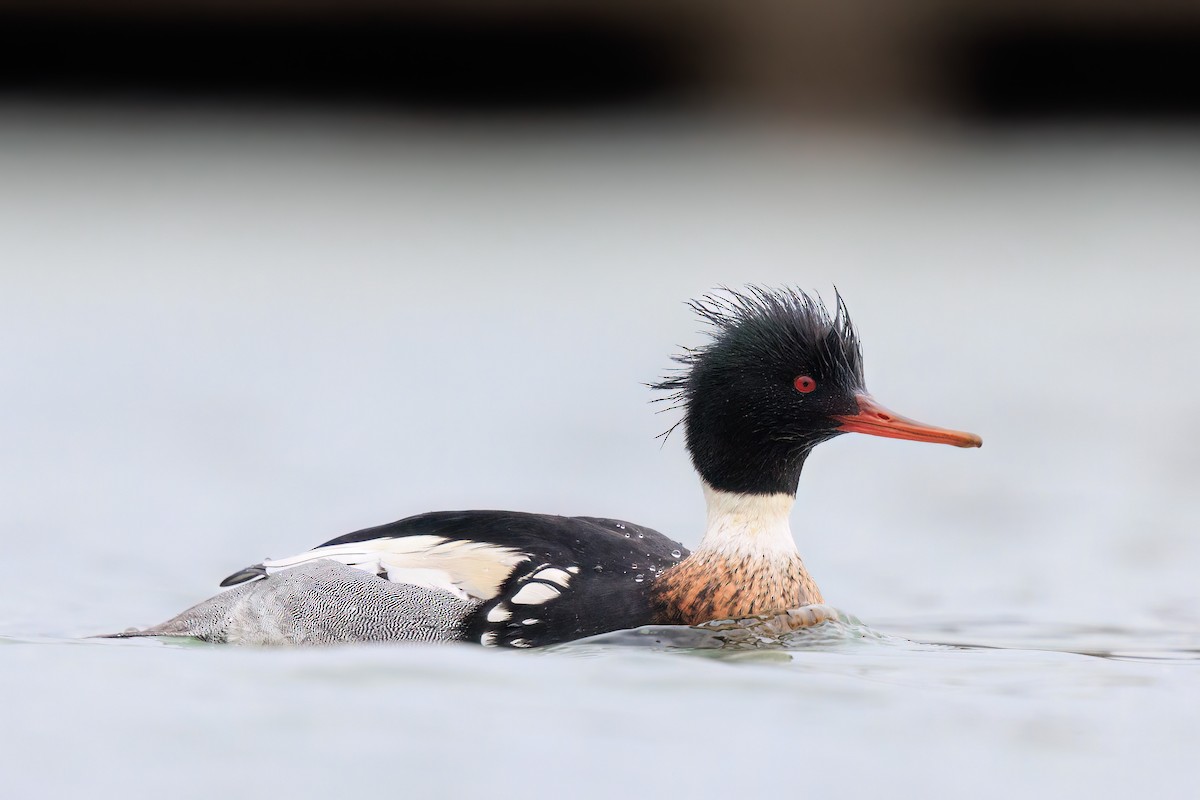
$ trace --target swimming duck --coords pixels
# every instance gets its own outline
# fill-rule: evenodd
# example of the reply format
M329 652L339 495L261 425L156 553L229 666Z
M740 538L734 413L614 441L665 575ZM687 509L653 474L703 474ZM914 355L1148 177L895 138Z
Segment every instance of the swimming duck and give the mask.
M819 299L798 290L753 288L709 294L690 304L709 325L710 341L677 357L678 369L655 385L679 409L688 452L701 480L707 507L707 527L694 553L653 529L616 519L484 510L432 512L344 535L291 557L265 560L229 575L220 585L229 589L161 624L117 636L188 636L208 641L253 644L287 644L393 640L474 642L489 646L536 647L649 624L688 624L783 612L824 602L797 550L788 523L803 465L814 446L847 432L967 447L981 447L980 436L919 423L883 408L865 389L860 343L840 294L832 315Z

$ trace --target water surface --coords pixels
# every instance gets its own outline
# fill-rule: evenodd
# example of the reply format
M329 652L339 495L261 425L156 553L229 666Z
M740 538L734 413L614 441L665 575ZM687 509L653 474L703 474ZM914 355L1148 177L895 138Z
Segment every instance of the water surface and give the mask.
M6 108L0 128L0 456L2 784L5 796L343 796L581 796L1194 797L1200 795L1200 581L1199 276L1200 151L1192 134L1046 132L1005 137L874 140L662 121L471 130L402 120ZM267 555L285 556L341 533L435 508L505 508L632 518L694 546L704 523L702 501L679 438L654 439L675 420L653 412L646 389L678 346L698 342L697 324L681 301L718 285L753 282L843 291L864 337L868 386L883 402L910 416L984 435L979 452L847 436L820 448L808 463L792 525L802 553L830 603L851 616L774 647L713 648L707 633L650 631L521 654L461 646L247 649L83 637L158 622L215 591L218 579Z

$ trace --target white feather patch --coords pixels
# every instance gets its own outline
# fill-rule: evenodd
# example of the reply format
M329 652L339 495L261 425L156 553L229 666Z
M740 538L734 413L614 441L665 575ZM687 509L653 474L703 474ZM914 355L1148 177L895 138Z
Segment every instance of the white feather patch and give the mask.
M797 549L790 529L789 516L796 498L784 493L761 495L744 494L715 490L705 482L704 489L707 508L707 527L697 552L716 552L727 558L761 557L776 554L797 554Z
M512 619L512 612L505 606L501 604L496 606L489 610L486 616L486 620L490 622L504 622Z
M542 604L559 596L561 592L553 586L542 583L526 583L509 601L515 604L532 605Z
M388 537L366 541L319 547L291 557L263 562L267 575L324 557L375 574L384 574L390 581L445 591L462 599L486 601L498 596L500 587L518 565L530 558L525 554L513 549L487 543L428 535L418 535L396 538Z
M567 588L571 580L571 576L567 571L560 569L551 567L542 569L531 576L532 579L545 581L553 583L563 588Z

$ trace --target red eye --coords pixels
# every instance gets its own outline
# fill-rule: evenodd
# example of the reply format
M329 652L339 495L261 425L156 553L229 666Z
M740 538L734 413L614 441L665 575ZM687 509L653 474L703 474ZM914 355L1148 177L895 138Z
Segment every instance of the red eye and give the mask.
M815 380L809 376L804 375L794 378L794 386L796 390L802 393L809 393L815 390L817 385Z

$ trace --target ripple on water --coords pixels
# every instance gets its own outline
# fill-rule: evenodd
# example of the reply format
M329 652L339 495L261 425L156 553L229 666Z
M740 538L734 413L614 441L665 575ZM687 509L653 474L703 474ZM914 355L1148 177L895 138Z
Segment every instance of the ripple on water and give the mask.
M673 625L654 625L602 634L562 645L558 649L588 646L640 647L664 651L696 652L711 655L771 651L789 651L869 642L879 644L921 647L915 643L874 630L852 615L827 605L815 605L793 609L779 615L767 614L741 619L711 621L695 626Z

